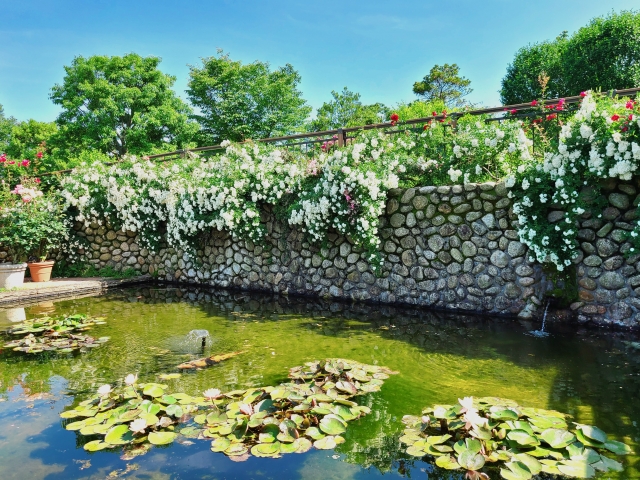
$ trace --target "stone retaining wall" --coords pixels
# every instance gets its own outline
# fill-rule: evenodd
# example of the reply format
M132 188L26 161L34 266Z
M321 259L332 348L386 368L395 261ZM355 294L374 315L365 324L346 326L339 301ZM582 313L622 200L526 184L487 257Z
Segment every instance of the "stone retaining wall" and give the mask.
M380 226L381 246L385 259L382 271L377 275L368 263L366 255L342 235L329 234L323 246L310 244L302 233L278 222L266 211L263 216L269 233L261 246L245 241L236 241L226 232L203 232L202 243L195 260L167 246L154 254L139 246L135 233L116 232L103 227L86 229L81 232L90 243L89 260L98 268L109 265L117 269L130 267L163 280L256 290L385 303L401 303L477 313L530 316L540 309L547 286L541 267L528 261L525 246L518 239L505 185L488 183L478 185L427 187L391 191ZM640 323L640 255L624 256L631 246L624 241L623 233L631 228L629 221L635 219L636 184L605 185L610 205L600 218L582 218L580 234L582 253L575 262L580 299L570 306L578 321L636 326ZM554 221L559 215L550 211L550 220Z

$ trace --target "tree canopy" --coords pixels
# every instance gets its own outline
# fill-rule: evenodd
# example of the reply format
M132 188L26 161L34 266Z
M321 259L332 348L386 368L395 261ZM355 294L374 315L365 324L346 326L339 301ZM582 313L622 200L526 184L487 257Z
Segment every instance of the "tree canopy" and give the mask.
M22 158L34 159L38 151L44 150L51 137L58 131L57 125L52 122L40 122L30 118L28 121L16 123L12 128L9 141L5 153L11 158L19 159Z
M332 100L328 102L324 102L322 106L318 108L316 118L309 123L309 131L318 131L335 129L343 127L349 127L379 123L388 118L390 113L390 109L381 103L377 103L369 105L363 105L360 99L360 94L351 91L345 86L341 92L331 91Z
M464 97L473 91L470 87L471 81L459 75L459 66L456 64L446 64L442 65L434 65L428 74L420 81L414 83L413 88L413 92L427 102L437 101L441 101L448 107L461 106L467 103Z
M12 128L17 122L15 118L11 117L6 117L4 113L4 108L0 103L0 153L6 153L6 151L10 141Z
M192 116L201 126L199 144L213 145L225 140L240 141L250 138L264 138L289 134L300 130L311 110L297 88L302 78L289 63L272 71L268 63L257 61L244 65L239 61L233 61L228 55L219 50L217 56L202 59L202 67L190 66L190 78L187 91L188 97L199 113Z
M594 19L586 26L581 28L569 37L565 31L554 40L531 44L518 50L512 63L508 65L506 74L502 81L501 99L504 104L523 103L542 97L551 98L574 95L586 90L595 89L605 90L631 88L640 85L640 13L625 11ZM549 77L544 90L545 85L544 77Z
M94 149L108 154L121 156L127 153L146 154L156 151L185 146L197 131L197 125L188 121L189 107L171 90L176 77L165 74L158 69L160 57L144 57L131 53L121 57L95 56L87 58L80 56L74 59L71 66L65 67L66 74L61 85L53 86L50 97L54 103L61 106L63 110L55 121L60 129L55 138L56 144L71 152L77 152L83 149Z

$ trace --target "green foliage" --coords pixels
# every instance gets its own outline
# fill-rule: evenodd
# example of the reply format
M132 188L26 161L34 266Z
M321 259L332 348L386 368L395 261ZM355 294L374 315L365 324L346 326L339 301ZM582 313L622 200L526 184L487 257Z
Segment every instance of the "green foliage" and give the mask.
M200 145L216 145L225 140L238 141L290 134L301 128L311 109L307 104L298 88L301 78L297 71L289 64L272 71L267 63L257 61L244 66L240 61L234 61L220 50L217 57L202 58L202 67L191 66L187 93L191 102L197 109L199 113L191 116L200 123L201 129L198 140Z
M145 154L187 146L197 130L197 125L189 122L187 116L192 111L171 89L176 78L161 72L158 68L161 59L154 57L143 57L132 53L122 57L94 56L87 58L80 56L74 59L71 66L65 67L66 74L62 84L53 86L50 99L63 110L56 120L59 130L52 140L56 147L70 154L77 154L83 150L95 150L120 157L126 154Z
M83 314L75 314L52 317L46 316L24 321L7 330L5 334L10 337L26 335L18 339L12 339L4 344L4 348L10 348L14 351L18 352L34 354L45 352L69 353L76 350L83 352L99 346L108 341L110 337L101 337L97 339L82 333L96 325L103 325L107 323L100 317L93 318Z
M0 153L5 153L10 141L12 128L17 124L17 120L13 117L6 117L4 113L4 108L0 103Z
M339 359L326 359L290 369L289 382L273 386L236 390L223 394L219 389L208 389L200 396L192 396L185 393L166 393L168 385L155 383L136 384L138 378L132 374L125 378L125 386L114 389L109 384L98 388L98 394L82 402L75 408L61 413L62 418L72 420L66 424L66 430L77 431L83 436L98 435L101 439L90 441L84 445L85 450L92 451L122 447L133 454L145 454L152 446L172 443L180 435L187 438L210 439L212 452L221 452L230 457L247 457L249 453L257 457L278 457L286 453L304 453L314 446L318 449L332 449L346 440L340 435L345 432L348 423L370 413L370 409L353 401L354 397L378 391L391 372L388 368ZM160 376L169 379L170 375Z
M440 100L427 101L418 100L408 103L400 103L395 107L394 112L398 114L400 121L404 121L413 119L430 117L434 114L440 114L447 109L447 107L444 102ZM458 108L447 110L451 113L459 110Z
M568 37L565 32L552 41L537 43L520 49L507 69L507 73L502 81L501 97L502 103L523 103L541 97L552 98L573 95L589 90L606 90L630 88L640 85L640 66L637 61L640 56L640 12L624 11L593 19L588 25ZM549 77L545 95L539 77L545 75Z
M547 98L558 98L565 95L575 94L581 91L567 87L565 78L563 73L562 56L567 46L567 40L566 35L561 35L554 41L547 41L526 46L520 49L516 54L512 63L508 65L506 76L502 79L501 96L501 102L506 105L530 102L534 99Z
M53 276L60 278L84 278L99 277L125 279L132 278L141 274L131 266L121 270L117 270L111 266L106 266L98 269L93 265L82 261L74 262L70 262L63 259L56 261L53 270Z
M309 123L308 131L319 131L336 129L344 127L350 127L380 123L388 118L391 112L389 108L380 103L369 105L363 105L360 99L360 94L349 90L345 86L341 92L331 91L332 100L324 103L317 111L316 118Z
M426 76L420 81L414 83L413 88L413 92L417 95L422 97L426 102L437 101L441 101L448 107L461 106L467 103L464 97L474 91L469 87L471 81L459 75L459 66L456 64L446 64L442 65L434 65Z
M571 430L564 414L555 411L523 407L511 400L491 397L476 398L466 397L456 405L438 405L424 410L422 417L406 416L402 420L407 426L400 441L408 446L407 454L420 458L426 455L435 457L435 464L441 468L451 470L463 469L469 471L467 478L489 478L487 474L481 474L480 470L493 463L503 462L499 475L506 480L528 480L541 473L570 476L576 478L592 478L596 471L622 471L622 464L610 458L610 454L625 455L632 453L627 445L610 439L603 431L594 426L578 424Z
M50 122L41 122L31 119L24 122L20 122L13 126L9 142L6 151L8 157L16 159L28 159L32 161L37 160L37 154L44 151L47 143L50 139L58 130L57 124Z
M6 247L13 262L18 263L28 259L45 260L53 250L58 249L67 237L67 229L66 218L59 197L52 195L44 196L35 183L27 182L23 185L19 185L12 191L5 184L0 192L0 245Z

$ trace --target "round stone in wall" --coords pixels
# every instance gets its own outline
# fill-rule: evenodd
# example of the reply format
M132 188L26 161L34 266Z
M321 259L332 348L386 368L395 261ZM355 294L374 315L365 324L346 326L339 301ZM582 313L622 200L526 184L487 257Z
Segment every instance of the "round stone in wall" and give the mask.
M509 262L509 256L505 253L501 251L496 251L491 255L490 260L492 264L499 268L503 268L507 266Z

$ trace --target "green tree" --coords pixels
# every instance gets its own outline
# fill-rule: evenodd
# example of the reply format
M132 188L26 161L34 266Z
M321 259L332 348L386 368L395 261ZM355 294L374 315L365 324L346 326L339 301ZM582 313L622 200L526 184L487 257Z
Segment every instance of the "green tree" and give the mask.
M0 103L0 153L6 153L7 148L9 144L11 138L11 134L12 128L18 123L14 117L6 117L4 113L4 108Z
M18 159L25 158L33 160L38 152L44 150L51 137L58 131L57 125L52 122L41 122L31 119L25 122L21 122L14 125L11 131L11 137L6 152L9 157Z
M298 88L301 78L297 71L289 64L272 71L267 63L257 61L244 65L239 61L232 60L219 49L217 57L202 58L202 67L190 66L190 77L187 93L192 104L198 109L199 113L192 116L201 126L199 143L209 145L218 144L224 140L240 141L250 138L256 139L289 134L298 131L303 125L311 110Z
M309 131L318 131L335 129L343 127L352 127L380 123L389 117L390 113L390 109L381 103L377 103L369 105L363 105L360 99L360 94L351 91L345 86L341 92L331 91L332 100L324 103L317 111L316 118L309 123Z
M566 47L567 39L566 31L554 41L547 41L526 46L522 48L517 52L513 62L508 65L506 74L502 81L501 100L504 104L513 104L529 102L535 99L544 98L556 98L565 94L566 90L565 81L562 71L562 54Z
M72 154L84 149L92 148L111 155L142 154L187 146L197 130L197 125L188 121L189 107L171 90L176 78L161 72L158 68L161 59L157 57L144 57L131 53L122 57L94 56L87 58L80 56L74 59L71 66L65 67L66 74L62 84L53 86L50 97L54 103L63 109L56 121L59 131L54 139L57 146Z
M468 102L463 98L473 91L470 87L471 81L459 75L459 66L456 64L445 64L443 65L434 65L428 74L420 81L413 84L413 92L427 102L438 100L444 103L447 107L462 106Z
M518 50L513 61L507 68L507 72L502 81L501 98L504 104L523 103L542 97L551 98L575 95L583 91L594 89L610 90L640 86L640 13L627 11L593 19L587 26L581 28L569 37L565 31L554 40L529 45Z
M563 74L566 87L564 95L571 95L590 89L599 89L606 90L630 88L640 86L640 13L626 11L617 14L613 13L605 17L595 18L586 26L578 30L568 41L562 57Z

